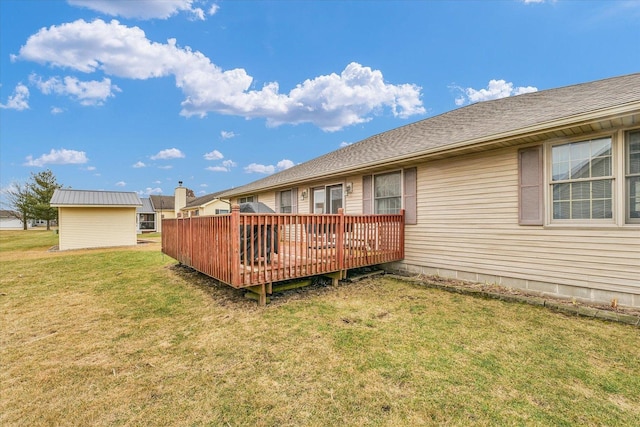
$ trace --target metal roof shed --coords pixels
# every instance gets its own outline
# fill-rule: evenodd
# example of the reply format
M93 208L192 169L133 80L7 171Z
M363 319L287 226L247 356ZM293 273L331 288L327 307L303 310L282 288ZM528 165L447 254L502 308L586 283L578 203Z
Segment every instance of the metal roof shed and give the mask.
M59 249L64 250L118 246L129 246L137 244L136 208L144 205L137 194L132 192L97 191L66 189L57 189L54 193L50 203L54 207L58 207L59 215Z

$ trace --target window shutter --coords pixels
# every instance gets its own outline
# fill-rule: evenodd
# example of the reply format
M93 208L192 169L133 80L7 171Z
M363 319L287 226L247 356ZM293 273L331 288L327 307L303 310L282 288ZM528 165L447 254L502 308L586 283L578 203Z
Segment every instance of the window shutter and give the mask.
M294 187L291 191L291 200L292 206L291 213L293 214L297 214L298 212L298 189Z
M543 157L542 146L536 146L522 149L518 151L519 161L519 225L543 225Z
M417 224L417 169L415 168L404 169L404 198L405 220L405 224L409 224L413 225Z
M281 213L281 193L280 191L276 191L275 196L275 212L277 213Z
M373 214L372 193L372 175L367 175L363 177L363 206L362 210L363 214Z

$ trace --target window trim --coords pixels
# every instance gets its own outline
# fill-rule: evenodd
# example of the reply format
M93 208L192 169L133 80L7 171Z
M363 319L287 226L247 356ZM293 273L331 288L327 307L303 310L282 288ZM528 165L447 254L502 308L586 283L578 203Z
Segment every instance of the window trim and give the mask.
M618 197L617 190L617 181L619 180L617 160L619 144L615 133L603 133L582 135L574 138L558 141L558 140L548 143L546 147L547 153L545 157L547 173L545 175L545 203L548 205L546 211L549 224L576 225L597 225L616 224L618 210L617 201ZM569 179L557 181L553 181L553 148L560 146L592 141L606 138L611 140L611 175L603 177L579 179ZM553 214L554 210L553 187L555 184L579 182L585 182L604 181L611 180L611 207L612 213L611 218L569 218L565 219L555 218Z
M375 215L375 177L381 175L396 173L400 173L400 194L401 204L400 209L405 211L405 225L416 225L419 223L418 216L418 196L420 192L419 185L419 167L417 166L380 171L373 174L367 174L362 176L362 212L366 215ZM408 178L412 180L412 183L408 182ZM407 211L411 208L411 212Z
M628 221L627 213L626 156L626 134L640 129L637 125L633 127L620 127L606 131L587 133L572 137L555 138L542 142L544 149L544 199L544 212L545 216L544 227L573 229L586 228L640 228L640 222ZM602 138L611 137L612 145L612 208L613 214L611 219L576 219L554 220L552 216L553 211L552 188L552 146Z
M298 214L298 187L293 187L287 189L276 191L275 196L275 207L277 213L283 213ZM282 194L287 192L291 193L290 194L290 201L291 205L289 205L290 209L290 212L283 212L282 198Z
M343 211L345 210L346 202L346 183L343 181L339 182L335 182L323 185L311 186L309 188L309 212L313 214L315 213L315 192L318 190L323 190L324 194L323 207L324 214L328 214L327 210L329 207L328 198L330 194L329 189L333 187L341 186L341 203Z
M371 200L373 205L372 208L372 212L375 214L380 215L380 213L376 211L377 205L376 201L383 199L400 199L400 206L399 210L404 209L404 172L403 168L398 170L386 171L378 173L372 175L372 189ZM379 177L389 175L395 175L398 174L400 179L399 180L400 185L399 188L399 192L397 196L378 198L380 197L376 197L376 177Z
M245 203L250 203L257 202L258 200L256 195L250 195L246 196L238 197L238 204ZM248 199L251 198L252 200L253 201L249 202L247 200ZM245 200L246 201L243 201L241 200Z
M631 128L625 130L623 134L623 154L622 165L623 169L622 176L623 184L622 184L624 199L624 221L626 225L640 225L640 218L630 218L630 197L631 193L630 182L630 178L635 177L640 177L640 173L631 174L629 170L630 156L630 142L629 135L636 132L640 133L640 128Z

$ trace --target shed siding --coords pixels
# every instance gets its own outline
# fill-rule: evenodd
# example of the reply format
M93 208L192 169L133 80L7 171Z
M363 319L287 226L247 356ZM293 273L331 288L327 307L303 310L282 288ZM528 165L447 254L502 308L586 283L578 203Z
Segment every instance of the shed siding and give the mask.
M79 207L59 207L59 246L61 250L102 247L137 245L136 225L136 207L87 208Z
M404 266L425 267L437 270L444 275L465 278L465 273L494 277L518 279L618 292L640 294L640 229L631 227L564 227L520 226L518 222L518 153L516 148L508 148L482 154L420 164L418 168L418 224L406 226Z

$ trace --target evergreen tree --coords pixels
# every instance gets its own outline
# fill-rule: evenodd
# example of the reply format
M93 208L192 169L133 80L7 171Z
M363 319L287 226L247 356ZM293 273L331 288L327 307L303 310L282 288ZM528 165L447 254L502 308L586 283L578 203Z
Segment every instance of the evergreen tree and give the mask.
M50 170L46 170L35 174L31 173L31 183L29 184L29 188L33 195L33 204L32 206L34 218L41 220L46 220L47 224L47 230L50 230L50 224L52 220L57 220L58 211L57 208L50 206L50 201L55 190L62 187L57 183L56 178Z

